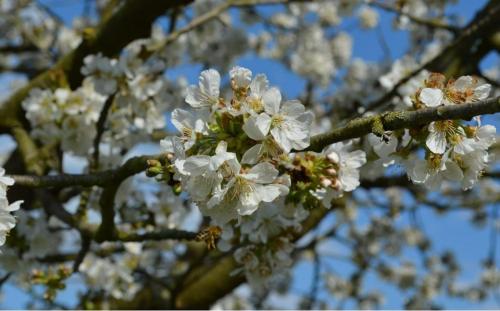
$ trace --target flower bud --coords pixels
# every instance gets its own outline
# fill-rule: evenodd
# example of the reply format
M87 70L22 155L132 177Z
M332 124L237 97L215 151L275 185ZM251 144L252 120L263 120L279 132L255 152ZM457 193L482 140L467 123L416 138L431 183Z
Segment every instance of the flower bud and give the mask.
M147 168L146 173L147 176L150 177L154 177L158 175L163 173L163 168L161 167L153 166L155 167L151 167Z
M150 167L157 166L161 166L161 165L160 161L159 161L155 159L148 159L147 161L147 165Z
M177 184L172 187L172 189L174 193L174 194L179 195L182 191L182 187L180 183Z
M155 159L148 159L147 162L148 167L146 170L146 175L149 177L153 177L155 176L163 173L163 168L161 162Z
M328 187L332 185L332 181L331 180L327 178L322 176L320 179L320 183L324 188Z
M337 191L339 191L341 186L340 181L337 179L335 179L331 185L329 186L333 189Z
M330 162L334 164L338 164L340 160L339 156L336 152L332 152L328 154L327 153L327 157Z
M327 170L326 168L326 173L330 176L337 176L337 170L334 168L328 168Z

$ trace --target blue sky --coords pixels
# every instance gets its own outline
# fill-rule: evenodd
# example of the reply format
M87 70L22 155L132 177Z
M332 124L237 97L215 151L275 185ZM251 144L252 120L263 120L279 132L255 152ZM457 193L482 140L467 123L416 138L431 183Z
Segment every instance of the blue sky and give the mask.
M478 276L481 260L485 258L488 248L490 229L479 229L470 224L469 219L470 213L464 212L453 212L443 216L437 215L428 209L420 209L418 215L428 236L433 237L433 249L442 250L450 249L455 252L463 266L463 279L468 280ZM251 55L246 55L237 64L249 68L254 72L266 73L271 83L279 87L287 97L292 98L297 95L303 87L304 81L292 74L281 65L271 61L258 59ZM354 45L353 56L372 61L380 61L384 55L374 31L355 30L349 33L354 36ZM391 24L393 15L379 10L381 17L381 29L390 47L392 57L397 58L404 54L408 47L408 37L405 31L394 31ZM39 1L48 6L69 25L73 17L80 14L83 10L83 1L73 0L45 0ZM28 296L20 289L9 285L4 285L0 308L22 308L26 306ZM396 308L401 307L401 298L398 291L374 278L369 278L367 288L377 288L386 295L385 308ZM295 292L308 293L311 282L312 268L310 264L300 264L295 271L295 280L292 286ZM464 16L466 21L472 18L477 9L484 6L485 0L461 0L448 11ZM465 301L454 299L440 298L436 300L443 303L450 308L500 308L492 299L479 304L475 304ZM78 275L70 279L67 289L58 296L58 300L69 306L73 305L80 289ZM174 75L181 74L185 75L191 83L196 82L201 66L184 66L173 71ZM483 64L484 68L490 66L498 61L498 56L491 54ZM343 263L337 261L330 263L338 270L342 270ZM323 299L329 299L327 292L321 292L319 296ZM497 116L486 119L498 124ZM366 221L367 215L361 217L360 222ZM411 256L415 253L405 252L406 256ZM407 218L400 221L407 222ZM274 10L271 6L268 10Z

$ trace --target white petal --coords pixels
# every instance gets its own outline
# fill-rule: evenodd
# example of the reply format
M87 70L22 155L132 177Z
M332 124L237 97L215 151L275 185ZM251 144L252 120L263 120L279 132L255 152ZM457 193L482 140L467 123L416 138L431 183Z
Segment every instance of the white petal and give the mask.
M160 148L162 152L166 152L173 153L174 151L172 141L170 137L168 137L161 140L160 141Z
M12 186L14 183L15 182L14 179L11 178L6 176L1 176L0 174L0 184L2 184L6 186Z
M442 104L443 94L441 90L439 89L427 88L423 88L419 96L419 100L423 103L428 107L434 107L438 106Z
M344 156L342 160L345 165L351 168L358 168L362 166L366 163L366 154L364 151L360 150L356 150L356 151L351 152Z
M268 81L266 75L262 74L258 74L254 79L250 85L250 88L251 92L259 97L261 97L265 91L268 87Z
M291 141L291 147L295 150L302 150L310 146L310 137L308 136L304 138L299 140L295 140Z
M411 180L416 183L423 183L429 178L427 162L424 160L417 160L417 161L413 167L414 168L412 168L408 170L408 174Z
M268 133L271 125L271 118L266 113L262 113L257 116L253 116L249 117L243 126L243 129L248 136L249 137L254 140L259 141L264 139Z
M297 117L301 115L301 114L305 112L305 107L297 100L291 100L289 101L285 101L282 106L281 109L281 114L290 116L291 117Z
M453 84L453 88L458 91L465 91L473 86L475 81L473 77L471 76L460 76Z
M279 173L274 167L274 166L269 163L265 162L266 163L260 163L251 168L246 175L247 178L256 182L265 184L267 183L271 183L275 180Z
M217 154L226 153L227 151L227 142L223 141L220 141L217 146L215 152Z
M184 128L186 128L193 129L195 125L195 121L193 116L191 112L181 109L178 108L173 110L171 120L173 124L176 128L178 131L182 132Z
M262 98L264 103L265 109L266 112L271 115L274 115L278 113L280 108L281 100L281 94L278 88L273 87L269 89L264 93Z
M211 106L211 102L207 101L207 96L203 94L203 92L197 86L193 85L189 86L186 92L186 96L185 100L188 104L194 108L197 108Z
M227 160L226 164L229 169L231 170L231 174L234 175L239 174L241 169L241 165L240 164L236 158L237 157Z
M496 139L496 130L495 126L490 125L486 125L478 128L476 135L479 141L478 142L482 148L486 149L490 146L495 143Z
M238 88L245 88L249 86L251 82L252 78L252 72L248 69L243 67L235 66L237 67L233 67L230 71L230 76Z
M257 144L246 151L243 156L241 162L244 164L254 164L258 162L261 153L262 145L263 144Z
M218 153L215 155L211 157L209 167L208 167L211 171L215 171L216 170L225 162L234 159L236 159L236 154L234 153L222 152L224 153Z
M225 195L226 195L228 190L233 186L235 181L233 177L223 189L218 188L220 189L218 191L214 191L213 195L212 196L207 203L207 208L210 209L215 209L224 199ZM202 207L201 205L200 208Z
M391 154L395 152L398 144L398 139L393 135L392 134L388 142L381 141L380 137L377 136L373 134L369 134L368 139L369 143L373 146L374 153L381 158L386 158Z
M489 84L484 84L480 86L479 86L474 89L474 99L477 100L482 100L487 99L491 91L491 85Z
M280 196L280 188L275 185L269 185L267 186L258 186L257 189L256 189L260 198L263 202L273 202L276 198Z
M220 77L219 72L213 69L209 69L201 72L199 81L200 89L206 94L213 98L217 98L219 97L220 89Z
M15 227L16 223L16 221L15 217L10 214L6 212L1 212L0 215L0 231L6 231L11 229Z
M443 179L444 174L432 172L434 173L429 174L428 178L427 179L424 183L427 188L433 190L439 190L441 186Z
M205 201L210 193L217 185L223 178L217 178L217 174L213 174L208 178L204 178L204 176L197 176L188 180L187 186L190 190L189 192L191 196L194 201Z
M342 186L342 190L347 192L355 190L359 185L360 184L359 179L359 172L357 169L345 168L347 169L342 169L339 173L339 180Z
M6 210L10 212L19 210L21 205L24 201L20 200L10 204L6 209Z
M448 161L447 163L446 161L446 168L443 172L444 176L448 179L454 181L461 181L463 178L463 173L459 166L456 163L452 161Z
M476 142L473 139L469 138L462 138L462 141L461 141L457 144L454 146L453 151L459 154L466 154L471 152L474 151L474 147L476 146Z
M294 119L290 119L286 118L281 128L281 130L285 132L286 135L291 141L296 140L300 140L305 138L309 136L309 132L307 127L305 124L301 123Z
M249 195L251 196L244 196L241 203L237 208L238 214L244 216L250 215L254 213L258 208L259 204L255 202L256 197L253 195Z
M292 148L291 143L288 138L285 132L279 128L273 128L271 131L272 136L285 153L289 153L290 152Z
M200 155L196 156L192 156L186 159L185 163L184 161L183 169L187 172L194 176L202 174L205 172L210 162L210 156Z
M426 145L429 149L432 152L438 154L442 154L445 152L447 143L445 133L436 131L434 122L430 124L429 129L429 134L426 140Z

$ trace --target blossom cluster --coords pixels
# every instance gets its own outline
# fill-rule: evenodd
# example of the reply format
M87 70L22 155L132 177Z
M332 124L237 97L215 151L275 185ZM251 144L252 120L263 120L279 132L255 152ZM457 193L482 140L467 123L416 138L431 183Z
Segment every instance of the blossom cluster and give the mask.
M96 133L96 129L95 124L99 118L99 114L105 101L105 97L93 91L92 86L88 83L84 83L84 85L75 91L63 88L59 88L54 91L38 89L33 89L24 101L22 105L26 112L26 116L33 128L32 133L33 137L46 145L51 145L60 144L62 151L71 152L77 155L85 155L90 149L92 145L92 140Z
M198 85L189 86L185 99L193 111L177 108L172 112L171 122L181 135L168 137L161 141L162 149L169 154L173 183L189 194L204 216L210 217L212 224L222 227L222 235L217 246L222 250L229 250L236 243L248 242L265 245L289 228L299 230L301 221L309 214L308 209L322 203L328 208L332 199L355 189L359 184L359 169L366 161L364 151L351 151L351 144L338 143L327 147L322 153L300 152L309 146L313 119L313 113L306 110L303 104L296 100L283 100L278 88L270 86L266 76L260 73L254 77L248 68L235 67L230 70L229 86L231 90L231 98L224 98L221 94L221 77L215 69L202 71ZM276 248L265 255L254 247L246 249L244 257L239 251L237 260L244 263L247 275L259 272L260 277L248 278L255 281L270 280L269 276L283 274L271 263L277 260L284 264L283 255L271 255L291 253L287 251L282 252ZM288 238L281 236L279 246L288 245ZM247 256L256 257L250 261L240 259Z
M26 116L33 128L32 133L33 137L46 145L60 145L62 150L79 156L87 156L92 149L97 132L99 117L105 116L102 126L106 129L101 142L111 146L111 150L131 147L139 141L147 141L154 131L163 129L166 124L164 114L169 107L168 103L175 102L174 94L178 94L178 83L183 88L183 81L170 82L161 74L167 64L159 57L141 61L138 56L143 46L150 45L154 38L146 42L139 41L131 43L117 60L99 54L86 56L81 72L85 77L80 87L74 90L65 87L52 90L34 88L22 104L26 112ZM104 112L105 108L112 113Z
M7 187L14 185L14 180L8 176L4 176L6 171L0 167L0 246L4 245L6 241L6 237L10 230L14 228L16 224L16 218L10 213L18 210L23 201L18 201L11 203L8 202L7 197Z
M378 159L370 165L373 176L380 175L383 171L373 174L375 169L384 169L393 164L400 164L405 167L409 178L416 184L422 184L430 189L439 190L444 181L451 181L460 182L464 190L469 189L476 183L483 172L487 167L490 157L487 149L496 141L496 128L491 125L482 125L479 115L471 122L458 120L443 120L431 122L420 128L390 133L383 144L374 134L370 135L368 140ZM470 103L486 99L492 87L488 84L480 84L478 80L471 76L463 76L455 80L451 79L447 80L444 75L437 73L431 73L408 99L412 105L412 109L417 110L432 107ZM410 151L415 142L425 148L425 156L422 160L417 153Z
M303 156L297 153L309 146L313 115L297 100L283 100L280 91L275 87L270 87L265 75L259 74L253 78L250 70L240 67L234 67L230 72L230 85L232 92L232 98L228 100L220 96L220 87L221 79L219 73L212 69L201 72L199 84L190 86L186 96L186 102L195 110L192 112L179 108L172 112L172 123L182 136L167 137L161 143L165 152L170 152L176 179L181 182L183 190L189 193L193 201L197 203L204 214L211 217L215 224L223 225L242 216L253 215L261 204L274 202L281 197L285 197L290 194L291 179L295 173L286 167L295 166L295 170L304 169L306 165L315 172L308 175L308 182L318 178L318 183L306 190L330 189L339 196L345 191L353 191L359 184L359 175L358 170L366 161L363 151L350 152L351 145L340 143L329 146L322 154L308 152Z
M489 160L488 148L496 141L496 128L491 125L481 125L480 117L476 117L476 125L454 120L447 120L431 122L427 127L428 134L425 140L426 149L426 159L415 161L413 166L408 168L408 175L416 183L422 183L431 189L439 186L442 180L449 180L461 182L463 189L469 189L476 183L482 172L486 167ZM436 107L442 105L457 105L486 99L492 87L488 84L478 84L478 80L470 76L463 76L455 80L450 80L446 83L445 77L440 74L431 74L425 82L425 88L421 89L415 102L417 109L423 107Z

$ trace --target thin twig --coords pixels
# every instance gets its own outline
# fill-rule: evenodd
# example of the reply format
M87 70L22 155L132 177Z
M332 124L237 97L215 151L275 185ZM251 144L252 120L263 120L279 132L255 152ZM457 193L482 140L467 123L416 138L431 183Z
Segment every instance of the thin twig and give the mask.
M447 30L455 34L459 32L461 28L436 20L431 20L412 15L383 2L375 1L369 1L368 4L382 9L386 11L392 12L397 14L401 16L405 16L406 17L413 22L433 29L442 29Z
M110 109L114 101L115 96L116 92L108 97L103 106L96 124L96 135L93 142L94 151L93 152L92 159L91 172L99 168L99 159L101 138L104 133L105 129L105 125L108 115Z

